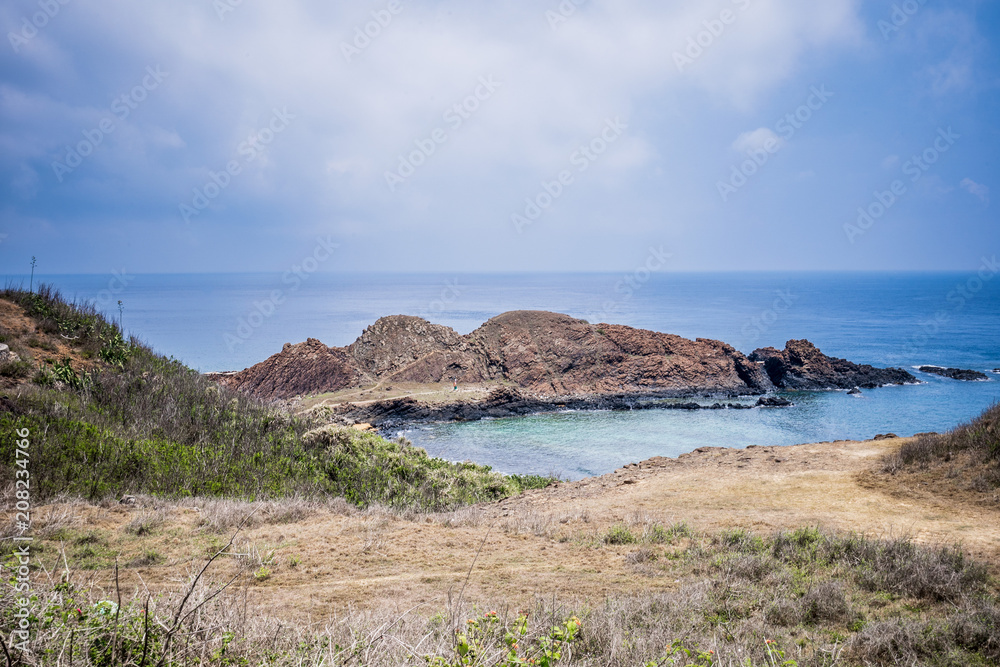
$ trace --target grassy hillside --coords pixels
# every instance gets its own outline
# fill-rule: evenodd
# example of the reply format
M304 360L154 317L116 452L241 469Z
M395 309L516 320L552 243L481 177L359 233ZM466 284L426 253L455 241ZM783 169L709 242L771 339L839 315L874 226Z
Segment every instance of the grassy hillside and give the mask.
M12 461L16 429L30 430L33 493L37 501L67 493L93 499L143 492L164 497L221 496L251 499L298 495L340 495L359 505L375 503L434 511L518 493L526 487L546 485L548 479L501 476L484 466L451 463L432 458L404 441L393 442L347 429L327 428L306 434L322 425L294 418L249 397L223 389L177 361L159 355L134 338L125 341L119 328L86 304L69 304L53 289L44 286L35 293L9 288L0 293L0 297L18 306L34 325L34 331L4 324L3 338L23 359L0 367L0 376L17 383L0 403L0 456ZM11 483L15 471L6 466L0 472L0 484ZM64 352L53 359L51 350Z
M906 443L895 453L889 456L884 462L883 471L902 478L918 477L938 491L971 496L981 501L996 502L1000 488L1000 405L995 405L978 417L945 434L921 435Z

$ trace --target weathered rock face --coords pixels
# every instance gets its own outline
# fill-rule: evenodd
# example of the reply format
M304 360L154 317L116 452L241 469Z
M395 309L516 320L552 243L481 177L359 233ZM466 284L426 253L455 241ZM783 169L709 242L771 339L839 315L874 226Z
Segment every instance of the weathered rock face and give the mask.
M978 371L952 368L945 368L934 366L921 366L918 370L922 372L936 375L962 381L981 381L990 379L986 374Z
M493 318L465 337L451 329L416 317L398 316L381 318L348 347L331 349L313 338L297 345L286 345L282 352L242 372L214 376L220 383L270 399L320 393L381 382L437 383L455 378L464 383L506 381L537 398L575 396L632 396L751 395L768 393L778 387L791 389L846 388L915 381L911 375L897 369L881 370L827 357L806 341L790 341L783 352L769 348L755 352L752 360L725 343L705 339L689 340L682 337L618 325L592 324L561 314L533 311L514 311ZM401 404L395 407L406 411L418 407Z
M268 399L286 398L306 393L324 393L371 382L371 378L361 370L345 348L331 348L316 339L310 338L305 342L294 345L286 344L281 352L254 366L238 373L209 375L215 380L234 389Z
M843 359L826 356L807 340L789 340L782 351L772 347L757 349L750 356L750 360L763 363L763 367L774 386L785 389L804 390L868 388L894 384L917 383L916 378L906 371L896 368L881 369L866 365L858 365Z
M362 370L375 378L394 377L406 371L417 362L425 362L418 365L424 370L408 373L420 377L433 375L433 368L472 361L465 352L467 345L463 337L450 328L428 322L422 318L407 316L382 317L366 329L358 339L347 348L351 356Z
M691 341L677 336L617 325L600 324L595 325L560 314L530 311L515 311L493 318L469 336L486 355L486 371L492 377L501 377L533 392L545 394L690 392L762 393L774 389L765 374L735 349L721 342L701 339Z

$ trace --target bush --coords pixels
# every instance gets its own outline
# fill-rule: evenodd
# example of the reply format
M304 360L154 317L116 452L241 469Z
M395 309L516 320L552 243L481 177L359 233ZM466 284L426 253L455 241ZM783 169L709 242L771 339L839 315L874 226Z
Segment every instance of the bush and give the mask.
M603 541L608 544L615 545L623 545L636 543L637 539L630 529L625 524L617 524L609 528L603 537Z
M0 377L15 379L27 378L32 374L33 366L28 362L24 360L12 361L0 362Z
M840 622L845 621L850 617L851 608L844 592L844 587L840 582L830 581L824 581L810 588L800 601L801 617L806 623Z
M377 503L397 507L415 507L437 511L445 511L462 505L499 499L522 491L516 480L493 472L490 467L469 463L453 463L428 456L423 449L412 447L408 442L388 441L373 433L362 433L346 427L327 426L306 434L304 440L311 451L321 451L324 489L362 507Z

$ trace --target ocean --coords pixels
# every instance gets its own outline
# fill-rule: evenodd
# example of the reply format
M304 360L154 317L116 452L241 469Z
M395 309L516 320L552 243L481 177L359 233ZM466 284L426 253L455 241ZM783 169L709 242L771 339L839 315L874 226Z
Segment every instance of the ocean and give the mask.
M653 456L675 456L701 446L784 445L840 439L862 439L890 431L901 435L945 430L971 418L1000 399L1000 375L989 372L987 382L961 382L917 372L911 368L926 364L990 371L1000 367L1000 281L986 268L968 273L652 273L642 270L626 274L301 274L131 274L34 276L55 286L70 298L92 301L152 347L201 371L241 370L279 351L284 343L316 338L331 346L347 345L378 317L396 314L418 315L466 334L497 313L520 309L554 310L591 321L617 323L681 335L724 340L746 353L763 346L781 347L790 338L807 338L827 354L860 363L908 368L924 384L866 390L860 398L841 392L789 393L795 408L708 411L566 412L467 423L420 425L403 433L435 456L485 463L507 473L554 473L568 479L598 474ZM7 283L27 283L27 276L6 276Z

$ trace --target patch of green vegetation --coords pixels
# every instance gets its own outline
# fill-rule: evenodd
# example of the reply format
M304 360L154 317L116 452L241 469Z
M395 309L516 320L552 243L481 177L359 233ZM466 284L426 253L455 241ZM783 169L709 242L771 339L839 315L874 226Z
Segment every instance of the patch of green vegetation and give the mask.
M84 570L91 570L106 569L114 565L116 553L103 539L95 535L91 534L75 542L68 555L69 561L74 567Z
M177 361L158 355L134 339L126 343L116 325L105 320L92 306L65 303L56 291L44 286L35 294L9 288L0 295L23 306L42 328L74 336L73 345L96 353L105 364L86 375L75 371L68 359L41 368L36 375L37 387L14 396L12 410L0 411L0 456L12 461L18 428L30 431L33 495L40 501L65 492L94 500L143 492L163 497L220 496L252 500L297 495L339 495L362 507L375 503L421 510L445 510L469 503L493 500L547 485L552 479L535 476L504 477L487 467L432 458L404 441L392 442L375 435L340 429L304 437L317 424L288 416L252 398L218 386ZM14 471L9 467L0 468L0 484L12 483Z
M507 476L513 485L521 491L545 488L559 480L553 475L545 476L529 474L525 475L511 474Z
M466 462L456 463L428 456L423 449L414 447L405 439L389 441L373 433L363 433L344 427L329 426L308 433L305 438L308 448L321 456L325 490L360 506L366 506L377 503L389 506L425 508L435 510L446 510L467 504L498 499L523 492L525 478L507 477L492 471L490 467Z
M5 377L15 379L27 378L31 375L34 368L30 363L24 360L10 361L0 363L0 377Z
M7 299L21 306L29 317L33 318L43 332L50 334L60 334L77 347L87 349L99 349L102 336L109 336L119 332L118 326L110 322L90 303L83 302L71 303L66 301L57 290L50 285L42 284L33 291L26 290L9 286L0 291L0 297ZM51 345L39 341L37 347L51 351Z
M614 545L635 544L638 540L629 527L624 524L615 524L609 528L602 538L604 543Z

